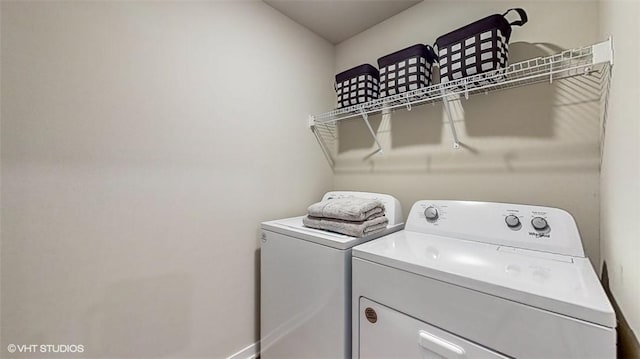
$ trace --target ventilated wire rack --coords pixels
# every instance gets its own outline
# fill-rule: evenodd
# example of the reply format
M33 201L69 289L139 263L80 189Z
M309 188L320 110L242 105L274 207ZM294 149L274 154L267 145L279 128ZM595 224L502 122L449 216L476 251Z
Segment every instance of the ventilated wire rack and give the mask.
M412 106L443 102L448 116L454 141L454 148L460 148L448 105L450 100L481 93L485 94L494 91L520 87L543 82L551 82L571 77L589 74L593 71L601 71L603 67L608 70L613 63L612 38L606 41L589 46L567 50L555 55L536 58L512 64L505 69L485 73L434 85L344 108L338 109L309 117L309 125L316 135L328 160L333 166L333 157L330 152L337 142L337 128L336 123L341 120L362 116L378 146L377 152L382 152L368 121L368 116L380 113L389 113L393 110L405 107L410 110ZM595 70L594 65L604 65Z

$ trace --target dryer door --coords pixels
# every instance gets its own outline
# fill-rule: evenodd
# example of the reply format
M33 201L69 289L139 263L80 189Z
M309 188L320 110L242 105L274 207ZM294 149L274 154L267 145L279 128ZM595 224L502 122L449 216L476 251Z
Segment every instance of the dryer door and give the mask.
M449 359L480 358L508 358L497 353L402 313L362 297L360 301L359 314L359 358L397 358L438 359L445 358Z

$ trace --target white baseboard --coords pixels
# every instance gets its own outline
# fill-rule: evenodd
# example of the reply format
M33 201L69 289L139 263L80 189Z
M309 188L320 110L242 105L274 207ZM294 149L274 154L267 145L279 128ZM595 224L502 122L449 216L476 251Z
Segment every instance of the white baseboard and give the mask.
M226 358L227 359L254 359L258 357L259 353L259 342L256 342L251 344L237 352Z

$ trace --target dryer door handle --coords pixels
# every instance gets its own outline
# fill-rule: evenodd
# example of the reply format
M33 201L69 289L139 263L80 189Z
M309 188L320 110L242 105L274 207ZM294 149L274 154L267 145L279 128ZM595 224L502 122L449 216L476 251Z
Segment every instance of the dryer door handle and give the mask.
M419 330L419 344L424 348L443 357L447 358L456 359L462 359L466 358L466 353L464 349L459 346L452 343L436 336L423 330Z

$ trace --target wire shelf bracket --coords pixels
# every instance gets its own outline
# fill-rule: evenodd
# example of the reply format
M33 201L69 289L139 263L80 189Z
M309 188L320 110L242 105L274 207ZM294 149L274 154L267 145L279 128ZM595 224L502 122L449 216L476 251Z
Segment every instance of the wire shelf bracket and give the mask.
M453 145L454 149L459 149L460 147L460 142L459 142L452 115L450 107L450 99L445 97L446 95L443 88L443 106L445 110L448 121L448 122L453 140ZM467 97L465 91L465 97L469 98Z
M364 158L367 159L376 154L382 154L383 152L382 146L381 146L375 133L368 119L368 115L364 110L361 114L361 115L369 131L372 136L375 143L377 147L378 148Z

